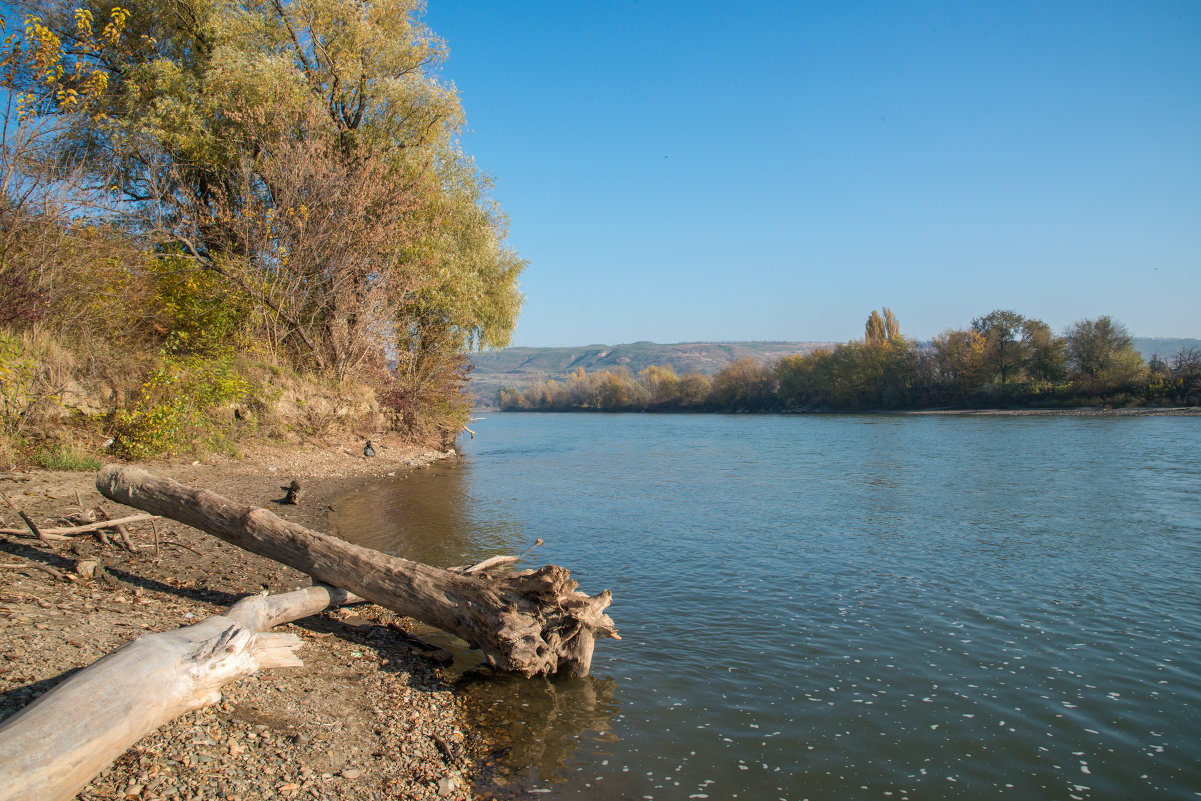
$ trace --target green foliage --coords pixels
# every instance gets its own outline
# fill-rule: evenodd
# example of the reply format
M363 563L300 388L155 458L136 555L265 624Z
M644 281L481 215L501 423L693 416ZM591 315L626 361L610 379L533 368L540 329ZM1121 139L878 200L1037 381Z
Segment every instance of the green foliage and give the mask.
M34 456L34 462L43 468L49 470L81 472L96 472L103 466L101 460L93 454L89 453L75 445L63 443L53 447L39 449Z
M1022 340L1025 347L1023 367L1029 380L1033 383L1041 381L1048 382L1062 382L1067 376L1067 360L1066 341L1061 337L1055 336L1045 322L1027 317L1022 324Z
M1022 339L1025 320L1020 314L1009 310L995 310L987 315L973 320L971 328L983 338L984 350L984 363L990 376L998 376L1002 387L1019 370L1026 358L1026 347Z
M232 354L213 356L177 351L176 347L166 347L160 354L159 362L143 384L137 401L132 409L117 409L111 416L109 424L113 453L125 459L145 459L176 451L182 446L221 445L228 427L216 416L225 407L244 399L251 387L235 368Z
M1104 392L1128 388L1145 378L1146 366L1141 357L1134 349L1132 339L1125 327L1105 315L1095 320L1085 320L1075 323L1068 332L1066 338L1066 347L1075 380L1091 390Z
M241 332L251 315L248 299L215 273L201 269L192 261L177 253L150 258L146 269L153 291L152 301L153 327L167 332L172 351L205 354L220 352L241 344Z

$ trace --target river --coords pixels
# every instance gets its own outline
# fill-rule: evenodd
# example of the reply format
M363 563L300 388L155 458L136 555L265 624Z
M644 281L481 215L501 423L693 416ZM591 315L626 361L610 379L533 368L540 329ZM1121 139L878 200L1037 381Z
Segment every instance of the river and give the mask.
M542 538L525 565L564 564L587 592L614 591L611 613L624 639L598 642L592 676L582 680L522 680L478 670L479 656L444 636L440 641L457 653L453 676L498 747L493 764L477 789L500 798L641 799L1179 799L1201 797L1201 422L1182 417L810 416L491 414L462 445L463 459L361 487L337 500L333 529L350 540L439 565L465 564L498 553L519 553Z

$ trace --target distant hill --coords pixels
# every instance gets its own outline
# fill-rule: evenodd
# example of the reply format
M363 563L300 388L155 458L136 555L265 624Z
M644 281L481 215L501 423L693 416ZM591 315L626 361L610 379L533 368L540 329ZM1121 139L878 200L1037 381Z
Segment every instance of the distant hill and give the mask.
M494 407L497 390L503 387L524 388L549 379L564 380L580 366L591 372L624 367L636 373L651 365L671 365L678 373L693 372L712 375L731 362L747 356L765 361L836 345L831 342L708 342L664 344L643 341L629 344L539 348L517 347L472 355L473 368L469 388L477 397L477 407ZM1134 346L1146 361L1156 354L1170 363L1172 356L1187 347L1201 348L1201 339L1134 337Z
M1133 337L1134 348L1141 354L1144 360L1149 360L1152 355L1158 354L1160 358L1171 364L1171 357L1186 348L1196 348L1201 349L1201 339L1177 338L1161 338Z
M712 375L731 362L746 357L767 361L799 353L807 353L822 347L831 347L836 343L802 342L714 342L661 344L643 341L630 344L543 348L515 347L472 355L473 368L469 388L477 397L477 407L494 406L497 389L504 387L526 387L549 379L562 380L581 367L590 372L624 367L636 373L651 365L672 366L677 373L692 372Z

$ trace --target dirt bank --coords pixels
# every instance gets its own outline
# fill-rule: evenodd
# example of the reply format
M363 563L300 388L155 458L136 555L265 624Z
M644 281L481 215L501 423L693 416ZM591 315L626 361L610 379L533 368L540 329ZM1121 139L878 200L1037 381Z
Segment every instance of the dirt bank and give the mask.
M221 704L180 718L139 742L81 792L80 799L395 799L470 799L469 780L478 748L466 728L462 709L422 644L398 633L410 623L379 606L363 605L282 626L304 638L303 667L269 670L227 686ZM6 718L83 666L142 633L172 629L218 613L245 594L282 591L309 584L308 577L171 521L158 521L158 550L150 524L132 526L133 553L86 535L44 546L28 536L0 535L0 718ZM251 447L241 461L218 457L207 463L152 463L150 471L214 491L236 501L267 507L284 518L324 531L327 511L322 499L345 479L403 471L453 454L417 451L388 440L375 442L376 458L362 457L362 442L349 440L320 447ZM13 504L0 500L0 529L22 526L13 505L44 526L101 505L113 518L137 511L108 502L95 490L91 473L0 473L0 490ZM296 478L306 490L300 506L279 505L284 486ZM97 558L104 568L100 576L80 576Z

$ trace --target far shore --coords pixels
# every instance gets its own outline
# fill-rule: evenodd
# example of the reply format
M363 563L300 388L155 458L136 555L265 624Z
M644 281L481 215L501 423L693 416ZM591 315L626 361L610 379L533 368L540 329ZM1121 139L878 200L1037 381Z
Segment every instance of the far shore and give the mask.
M325 613L280 628L302 637L304 667L267 670L226 686L220 704L181 717L139 741L79 794L79 799L136 799L149 800L302 798L357 799L392 797L419 799L468 799L480 745L429 648L405 632L413 622L369 603ZM29 535L0 534L0 720L8 717L84 666L144 632L170 630L221 612L240 597L265 591L280 592L311 583L307 576L172 521L157 520L157 536L148 523L130 526L133 553L86 535L43 546ZM326 532L328 500L353 482L398 475L456 455L414 448L385 437L373 441L377 457L363 457L363 441L351 439L304 446L250 445L243 459L220 457L142 464L150 472L215 492L235 502L264 507L288 520ZM93 473L36 471L0 473L0 490L13 504L0 503L0 529L22 526L14 506L45 527L99 504L114 518L138 512L105 500L95 489ZM300 505L283 505L284 489L295 478L305 490ZM83 575L97 561L104 567L98 577Z
M1090 407L1059 408L987 409L939 409L895 411L890 413L913 415L1001 416L1088 416L1111 417L1152 416L1201 416L1201 407L1111 407L1094 406Z

